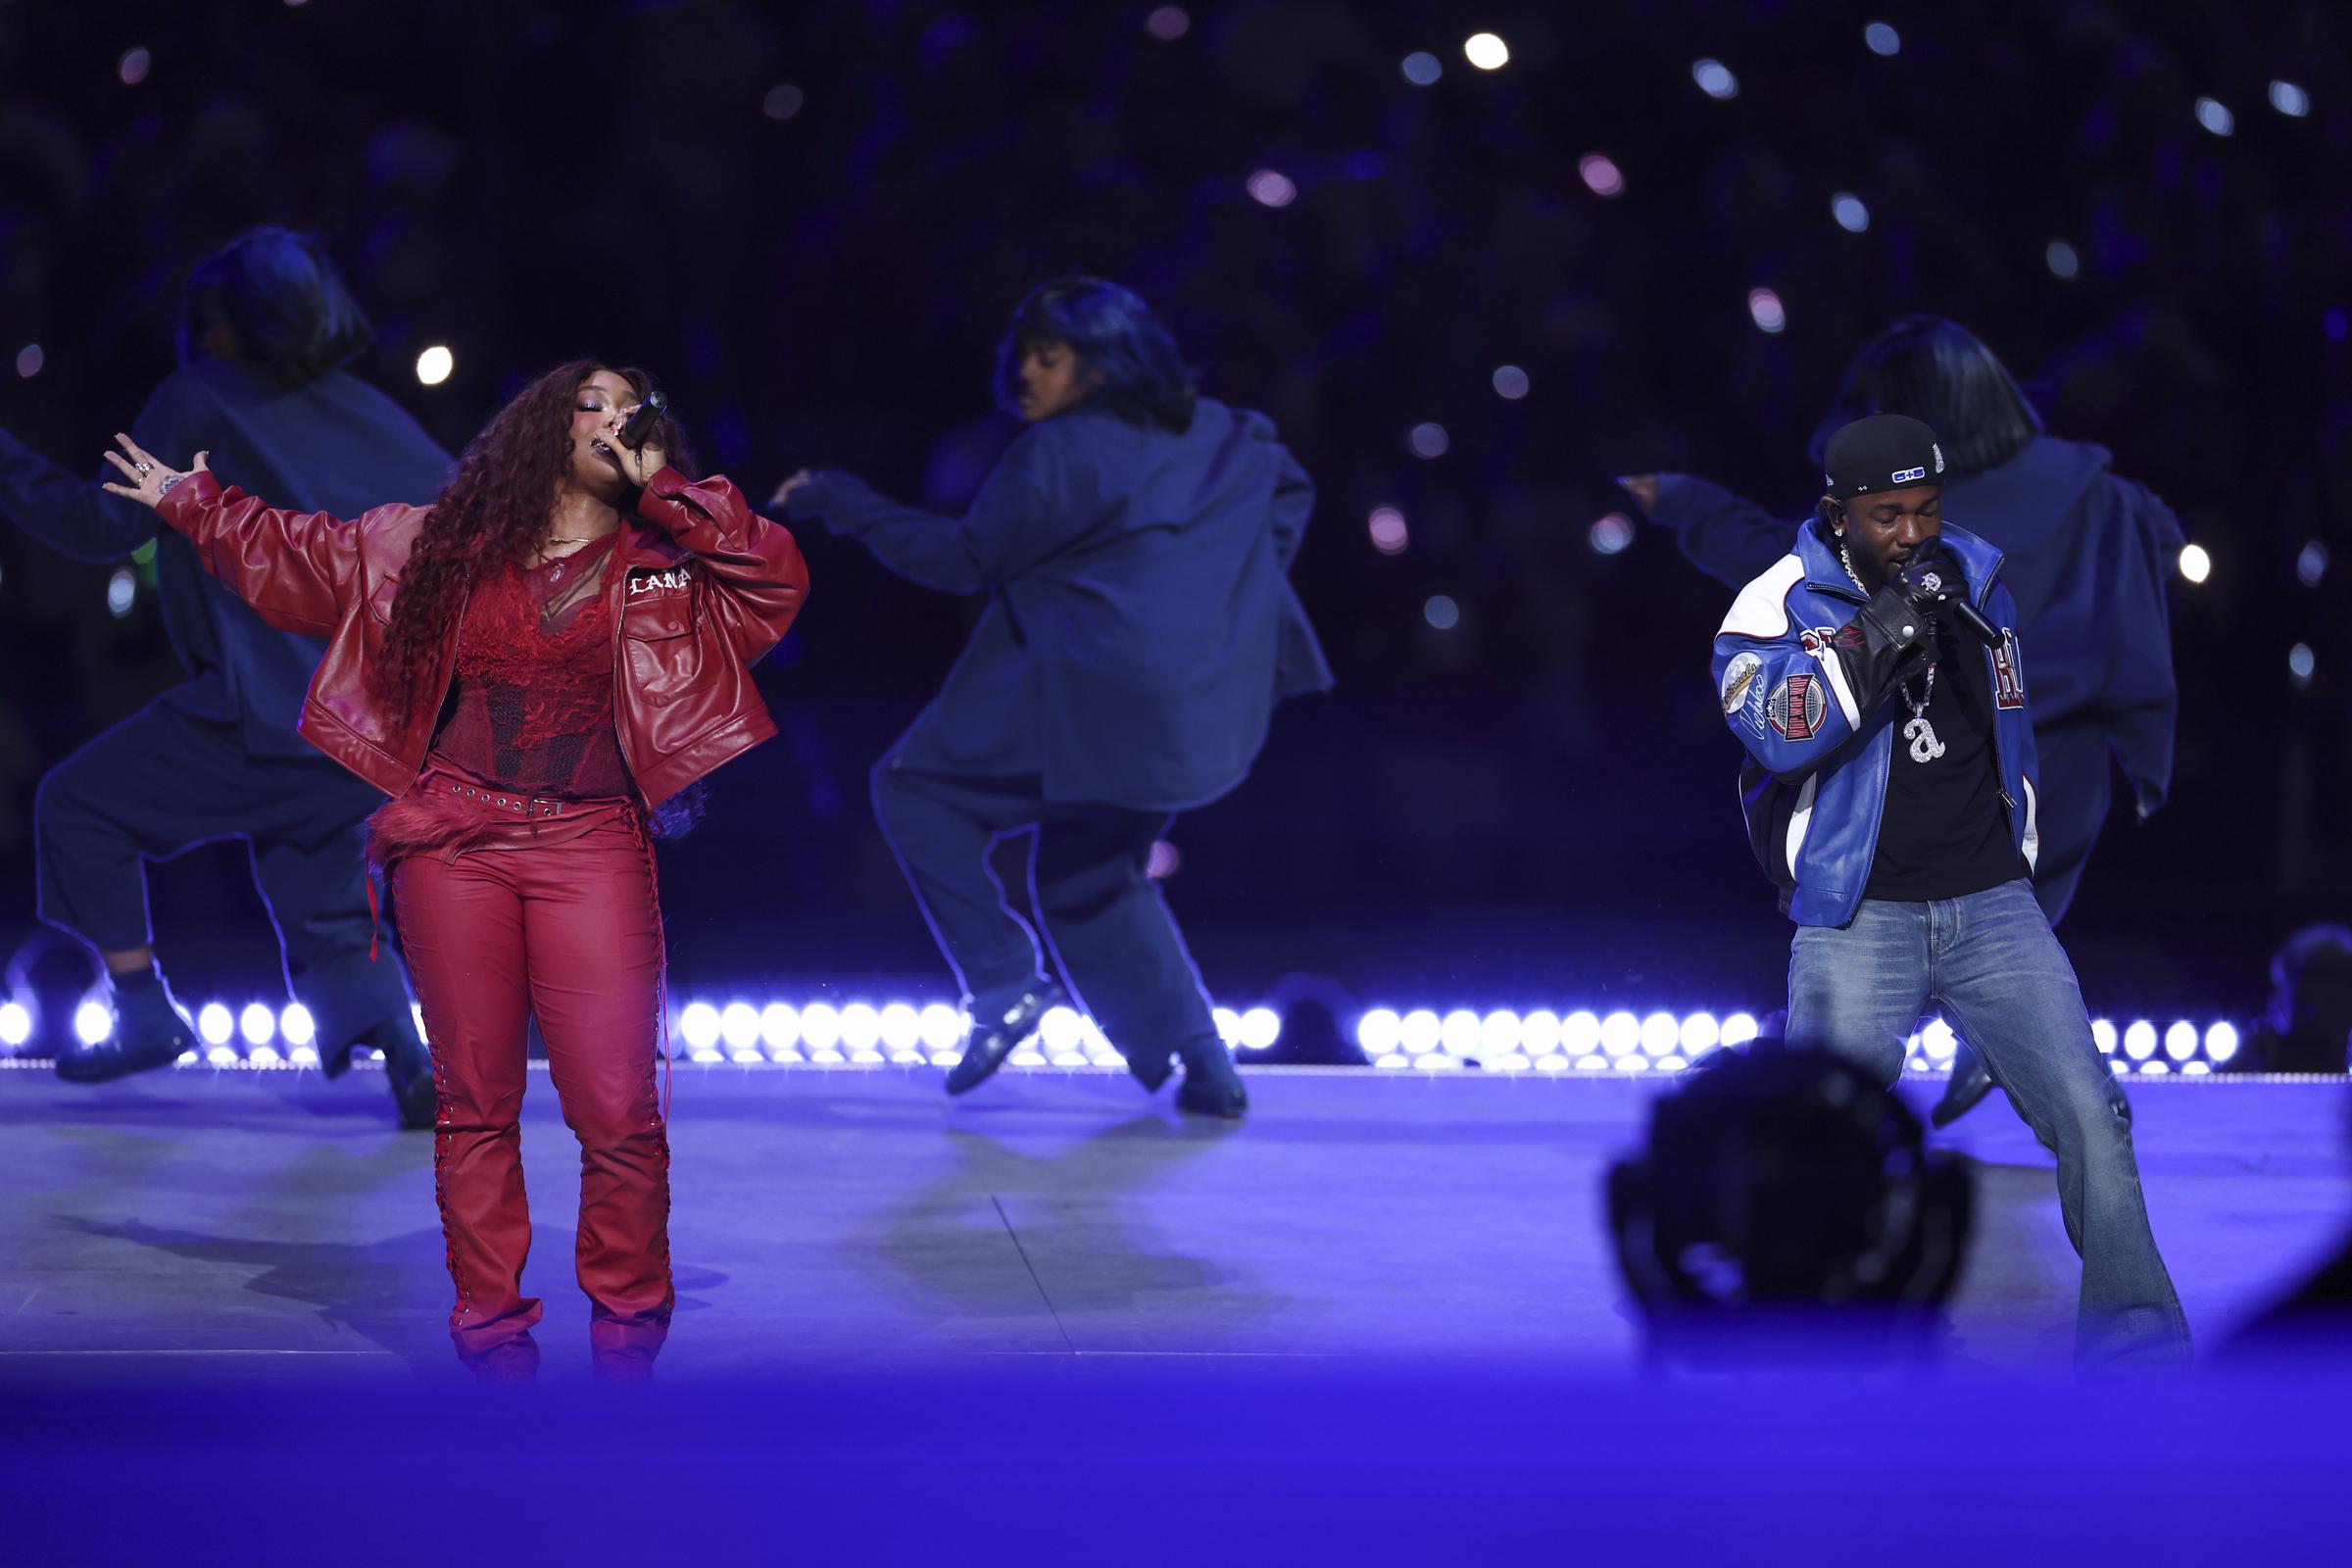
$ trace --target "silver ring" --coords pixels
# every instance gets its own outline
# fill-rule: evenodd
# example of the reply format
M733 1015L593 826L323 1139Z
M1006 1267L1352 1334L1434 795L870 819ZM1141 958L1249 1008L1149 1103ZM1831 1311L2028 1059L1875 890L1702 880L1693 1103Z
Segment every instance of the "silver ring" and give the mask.
M134 465L138 472L143 475L149 473L152 469L152 465L145 462L141 462Z

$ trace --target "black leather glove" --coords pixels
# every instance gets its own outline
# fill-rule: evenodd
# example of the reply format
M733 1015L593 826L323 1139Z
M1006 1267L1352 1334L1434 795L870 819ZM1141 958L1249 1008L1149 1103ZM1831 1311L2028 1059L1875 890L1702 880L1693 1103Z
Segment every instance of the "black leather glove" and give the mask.
M1874 595L1833 641L1832 651L1841 662L1858 705L1870 707L1936 637L1936 612L1947 601L1965 595L1966 583L1958 565L1939 547L1932 546L1918 553Z

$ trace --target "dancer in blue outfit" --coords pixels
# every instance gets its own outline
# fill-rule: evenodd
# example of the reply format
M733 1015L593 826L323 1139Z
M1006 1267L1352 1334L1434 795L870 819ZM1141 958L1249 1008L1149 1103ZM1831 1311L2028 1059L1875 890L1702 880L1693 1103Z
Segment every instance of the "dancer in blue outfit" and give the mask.
M242 836L277 930L290 987L315 1018L318 1055L329 1075L341 1074L357 1047L383 1051L403 1125L430 1128L435 1107L431 1070L397 958L373 947L362 825L382 798L296 735L304 694L324 648L318 639L274 630L203 570L189 542L159 523L154 513L67 472L0 429L0 513L61 554L91 562L119 561L153 542L159 594L170 637L189 678L61 761L41 782L35 817L39 915L98 951L113 984L114 1024L106 1041L60 1054L60 1077L98 1082L169 1064L196 1043L191 1024L170 996L153 957L143 866L206 842ZM197 268L183 295L179 368L157 387L133 426L144 450L183 455L208 450L215 469L290 507L349 514L388 500L429 501L446 477L448 455L393 401L339 368L371 342L372 330L326 256L312 241L278 228L247 231Z
M1150 1089L1183 1063L1182 1106L1205 1114L1239 1117L1248 1101L1180 935L1146 868L1151 849L1173 813L1222 798L1247 777L1280 698L1329 688L1332 675L1288 578L1312 508L1313 486L1264 416L1200 397L1167 334L1144 300L1111 282L1074 276L1039 287L1022 302L1002 349L996 392L1028 424L961 517L933 514L887 499L847 473L803 470L777 491L794 520L822 519L908 579L946 592L988 595L988 605L943 689L873 771L874 810L971 1005L972 1033L947 1087L959 1094L985 1080L1061 996L1027 926L1006 907L986 858L1001 837L1033 829L1033 901L1063 980Z

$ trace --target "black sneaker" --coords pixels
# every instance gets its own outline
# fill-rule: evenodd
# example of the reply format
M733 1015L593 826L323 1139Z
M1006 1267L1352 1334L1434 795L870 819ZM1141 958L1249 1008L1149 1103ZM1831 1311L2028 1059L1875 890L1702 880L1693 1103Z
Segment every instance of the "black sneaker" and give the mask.
M1067 995L1056 983L1038 982L1022 990L1000 1006L991 1002L990 1016L981 1016L977 1001L961 1057L947 1075L946 1086L949 1096L965 1094L993 1075L1016 1047L1037 1033L1043 1016L1051 1007L1067 1004Z
M401 1014L376 1025L358 1044L371 1047L383 1054L387 1078L400 1126L405 1130L434 1130L437 1121L438 1092L429 1051L410 1017Z
M60 1079L76 1083L101 1083L171 1065L183 1054L196 1049L198 1037L192 1022L172 1000L161 982L116 992L113 1002L113 1028L105 1040L59 1053L55 1068Z
M1227 1048L1220 1042L1183 1054L1186 1071L1177 1096L1177 1105L1185 1112L1230 1120L1240 1120L1249 1109L1249 1097Z
M1944 1093L1931 1110L1931 1125L1936 1129L1943 1129L1964 1115L1989 1095L1995 1084L1979 1054L1972 1050L1965 1053L1955 1066Z

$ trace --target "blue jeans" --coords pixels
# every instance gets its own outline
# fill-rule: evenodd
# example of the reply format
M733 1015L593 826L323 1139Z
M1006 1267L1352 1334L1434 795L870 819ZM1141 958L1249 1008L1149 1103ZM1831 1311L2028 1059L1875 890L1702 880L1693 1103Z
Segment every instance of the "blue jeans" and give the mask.
M2083 1364L2187 1362L2188 1326L2150 1229L2132 1145L2130 1106L2094 1043L2074 970L2026 880L2021 879L1964 898L1928 903L1863 902L1853 921L1844 928L1799 927L1791 950L1788 1048L1829 1051L1890 1087L1901 1075L1909 1033L1930 1003L1938 1003L1947 1021L1981 1051L1988 1069L2039 1141L2055 1154L2063 1222L2082 1261L2077 1349Z

